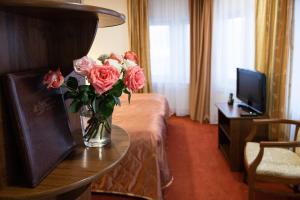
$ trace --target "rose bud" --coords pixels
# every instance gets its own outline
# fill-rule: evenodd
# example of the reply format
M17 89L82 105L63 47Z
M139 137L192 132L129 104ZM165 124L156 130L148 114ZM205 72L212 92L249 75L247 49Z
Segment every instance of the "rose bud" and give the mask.
M59 68L55 71L50 70L47 74L46 73L43 79L43 84L48 86L47 87L48 89L53 88L59 88L64 82L64 78L61 73Z
M136 55L137 54L131 51L127 51L126 53L125 51L124 58L125 59L135 62L137 65L138 63L138 56Z
M87 76L89 73L89 72L91 69L96 63L94 60L86 56L85 56L80 59L75 60L73 61L74 67L74 71L78 74L83 76Z
M123 63L123 59L122 56L119 55L114 53L111 53L109 57L109 59L116 60L119 64Z

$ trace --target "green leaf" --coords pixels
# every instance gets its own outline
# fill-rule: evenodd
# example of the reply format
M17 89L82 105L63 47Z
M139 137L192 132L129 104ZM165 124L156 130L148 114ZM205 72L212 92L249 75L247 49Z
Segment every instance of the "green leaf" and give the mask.
M93 86L91 85L89 85L89 90L92 92L96 91L95 90Z
M114 90L116 91L111 91L111 94L116 97L120 97L122 94L122 90Z
M116 97L120 97L122 95L122 91L124 87L124 84L122 80L118 80L116 84L114 85L113 86L110 93L114 96Z
M88 105L89 103L89 96L87 92L83 92L82 94L81 92L81 99L80 97L81 102L85 105Z
M75 113L79 111L82 105L81 101L77 99L74 99L70 105L70 112Z
M109 58L109 55L105 54L101 55L98 59L99 60L103 63L101 64L104 64L104 61Z
M97 98L94 98L92 102L92 106L95 113L98 113L99 100L98 102Z
M130 104L131 98L131 92L126 89L124 89L123 92L128 95L128 101Z
M73 99L77 97L78 93L73 91L68 91L64 93L64 98L65 100L69 99Z
M77 90L78 86L78 82L76 78L74 77L69 77L66 82L67 87L71 89L72 90Z
M107 96L105 100L101 102L100 101L99 109L99 113L101 113L101 114L104 118L108 118L112 113L114 109L115 103L114 97L112 96Z
M113 101L113 104L105 104L105 106L101 108L101 113L104 118L107 118L111 116L113 112L115 104Z
M80 92L86 92L90 91L90 85L81 85L78 87Z

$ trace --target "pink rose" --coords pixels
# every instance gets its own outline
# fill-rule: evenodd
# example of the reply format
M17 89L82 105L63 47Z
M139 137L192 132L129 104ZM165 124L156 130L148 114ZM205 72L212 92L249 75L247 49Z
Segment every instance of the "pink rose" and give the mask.
M43 79L43 84L47 85L47 87L48 89L53 88L59 88L64 82L64 76L63 78L61 71L60 73L60 69L55 70L57 71L48 70L50 71L46 74L45 75Z
M91 85L95 88L95 90L98 94L102 94L112 88L112 87L118 80L120 76L120 74L118 70L114 67L108 64L107 64L100 66L96 66L96 65L91 69L89 74L88 76L88 80Z
M135 67L130 67L127 69L124 81L124 83L128 88L129 89L134 92L138 90L138 89L142 89L144 85L145 81L145 77L143 71L140 67L141 66L133 66Z
M138 63L138 58L137 54L131 51L127 51L126 53L125 51L124 58L125 59L135 62L137 65Z
M80 59L76 60L73 61L74 65L74 71L78 74L82 75L83 76L87 76L89 73L91 69L96 63L94 60L86 56L85 56Z
M109 57L109 59L111 59L116 60L120 65L123 61L123 60L122 56L119 55L114 53L111 53Z

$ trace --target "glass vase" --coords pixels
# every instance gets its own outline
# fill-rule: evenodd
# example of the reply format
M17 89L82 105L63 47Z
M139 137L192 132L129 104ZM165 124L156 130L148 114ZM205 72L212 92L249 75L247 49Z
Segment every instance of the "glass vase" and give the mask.
M84 143L87 147L103 147L109 145L111 142L111 131L112 117L110 116L109 118L105 119L99 119L92 113L94 112L83 110L85 111L81 111L80 115L81 125Z

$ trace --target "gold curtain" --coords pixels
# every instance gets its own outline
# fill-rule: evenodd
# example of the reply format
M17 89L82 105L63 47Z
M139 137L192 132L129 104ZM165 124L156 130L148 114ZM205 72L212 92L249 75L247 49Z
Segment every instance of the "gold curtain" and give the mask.
M256 0L256 39L255 44L255 65L257 70L267 75L267 110L270 117L275 118L286 118L287 104L286 100L287 96L287 75L289 60L289 55L291 31L293 6L294 0ZM274 138L284 139L287 136L283 130L276 126L272 126L271 131Z
M211 64L211 51L212 29L213 5L213 0L190 0L190 27L191 35L190 33L191 45L190 52L191 56L190 67L191 67L190 74L190 115L191 119L196 120L201 122L208 122L209 118L210 98L210 86Z
M139 57L139 65L143 68L145 75L146 79L146 83L144 87L142 92L147 93L152 91L151 75L150 64L150 55L149 50L150 52L149 38L148 5L148 0L128 0L128 21L129 33L130 49L136 53Z

